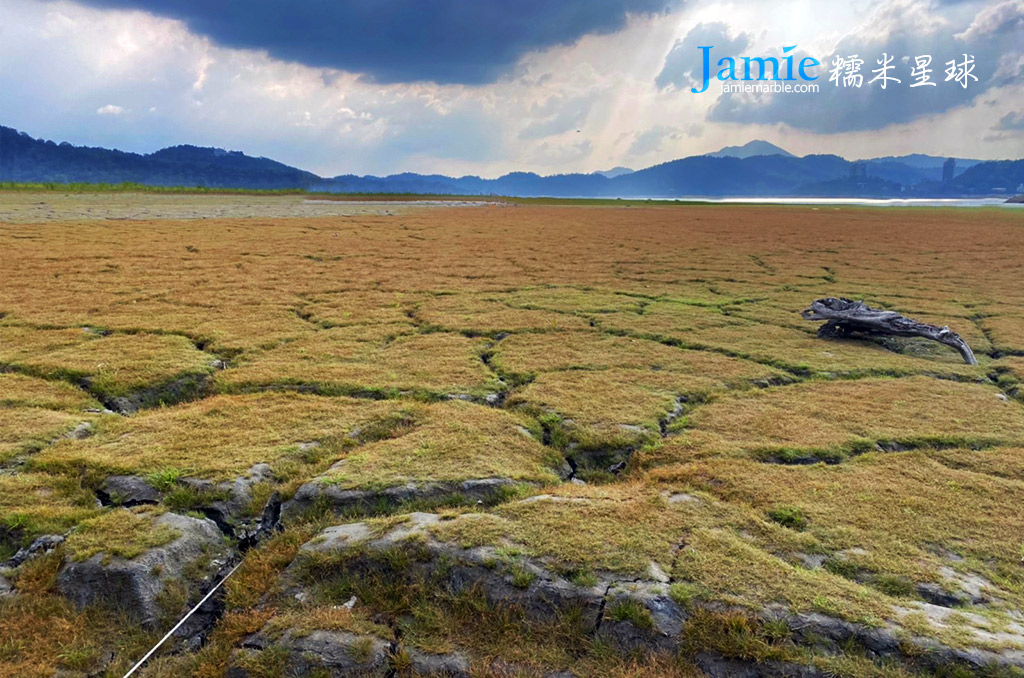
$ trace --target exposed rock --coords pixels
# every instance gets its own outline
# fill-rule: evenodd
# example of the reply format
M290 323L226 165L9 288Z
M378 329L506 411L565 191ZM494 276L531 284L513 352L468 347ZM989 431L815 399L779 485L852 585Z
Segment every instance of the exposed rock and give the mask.
M411 581L433 577L437 584L456 594L474 586L492 603L514 605L530 618L552 619L569 607L579 608L584 624L592 628L597 626L607 586L599 584L588 588L578 586L550 571L538 562L522 558L512 561L504 561L493 547L486 546L467 549L435 539L428 528L440 520L436 514L412 513L408 520L377 537L365 523L354 523L327 528L301 548L298 563L303 553L334 554L348 559L344 566L355 573L388 571L388 554L396 548L411 547L420 552L406 570L391 573Z
M949 592L937 584L931 583L918 583L916 586L916 591L921 598L928 602L939 606L950 607L964 605L966 601L964 599Z
M431 654L412 649L405 650L411 660L410 670L413 674L419 676L466 678L470 675L470 665L468 659L463 655L458 653L442 654Z
M795 555L802 565L809 569L818 569L822 567L827 559L827 556L820 554L810 554L800 552L802 553L796 553Z
M494 658L489 663L487 676L494 678L575 678L575 674L569 671L547 671L519 663L506 661L499 658Z
M182 478L177 480L178 484L191 488L200 497L209 498L196 508L216 523L221 532L240 540L249 539L260 528L262 516L253 515L254 487L257 483L269 482L274 478L270 465L259 463L250 468L245 475L234 480L217 483L208 480L192 478ZM280 500L272 497L271 502Z
M17 567L26 561L49 552L64 542L65 537L61 535L44 535L37 538L28 546L21 549L11 558L5 563L9 567Z
M180 533L176 539L165 545L153 548L130 560L101 553L81 562L67 561L58 574L57 581L59 592L79 607L95 604L108 605L124 611L148 629L155 630L164 614L177 614L180 610L163 609L168 597L163 595L169 584L193 583L201 590L209 589L219 568L233 555L224 544L222 535L211 521L170 513L156 517L153 522L171 527Z
M437 539L430 528L442 519L432 513L415 513L381 534L362 521L329 527L304 545L285 577L300 596L304 563L344 571L351 576L380 575L413 585L424 581L455 594L472 587L493 605L510 605L526 618L553 619L571 608L580 615L580 622L602 641L624 653L678 651L690 613L671 599L666 573L655 563L643 577L633 578L610 573L597 573L597 583L591 587L577 585L554 572L544 560L501 552L491 545L467 548ZM895 619L875 627L817 613L794 613L782 605L767 607L756 615L760 622L784 623L794 644L817 653L831 656L855 649L871 659L895 661L907 666L932 668L951 663L973 670L986 665L1024 667L1024 651L1009 649L998 651L950 647L930 638L913 636ZM824 675L815 668L781 662L741 662L706 653L700 666L711 676L777 676L813 678ZM962 612L967 615L976 647L1024 647L1024 620L1007 622L1000 631L986 631L983 616ZM916 602L896 614L921 612L940 625L953 610ZM697 601L697 605L712 613L750 613L715 603ZM520 501L575 501L579 499L537 495ZM407 549L409 557L395 559L395 549Z
M670 577L656 561L650 561L648 568L648 576L653 580L660 583L670 583Z
M217 524L221 531L241 541L252 540L259 530L264 537L267 529L276 529L280 500L273 496L260 517L252 515L255 484L273 481L273 472L269 464L259 463L250 468L245 475L234 480L217 483L206 480L186 477L174 481L177 485L191 488L200 497L209 497L209 501L196 507ZM146 504L158 504L166 493L155 488L143 477L127 475L108 476L96 492L102 504L128 507ZM272 513L273 522L268 519L268 510Z
M7 579L0 573L0 597L9 595L13 595L14 591L13 587Z
M989 599L982 590L989 588L994 588L990 582L981 576L971 573L961 573L947 566L943 566L938 569L940 575L944 577L960 590L961 594L959 597L974 605L986 603Z
M634 451L634 447L608 448L584 448L572 442L568 447L576 471L581 469L598 470L613 473L620 471L625 468ZM644 442L644 438L637 438L635 445L638 446ZM612 472L613 468L618 470Z
M315 507L325 506L337 514L359 511L372 511L383 506L392 507L413 501L432 502L442 502L448 499L458 497L465 503L482 502L486 503L500 497L503 490L521 484L508 478L484 478L453 482L438 482L408 483L378 490L343 489L321 479L316 479L301 486L292 499L286 502L283 507L284 520L295 518Z
M953 609L928 603L912 602L906 607L897 607L896 612L901 615L911 614L922 615L935 627L948 630L954 628L966 643L976 647L955 648L947 647L931 639L918 637L912 639L912 643L926 652L929 665L936 667L951 663L958 663L977 668L993 665L1024 668L1024 623L1018 614L1016 620L1001 623L998 630L993 629L987 617L961 608ZM1006 649L982 649L982 647Z
M278 653L283 650L287 655L289 675L299 677L328 675L334 677L382 677L394 675L392 657L394 652L402 651L409 663L400 675L407 675L440 678L469 678L470 666L468 659L460 653L434 654L410 648L399 650L379 637L342 631L316 630L309 632L289 630L273 639L263 632L249 636L232 656L227 674L228 678L254 678L265 675L260 670L260 655L271 647Z
M302 547L295 563L302 564L302 554L338 555L345 561L344 567L357 576L363 572L389 572L389 552L407 545L418 552L403 571L389 573L409 581L428 580L455 593L474 587L492 604L512 605L527 617L544 620L558 617L566 609L578 610L586 627L598 630L603 638L626 651L676 648L686 614L668 595L667 576L662 572L663 581L630 581L607 578L590 587L576 585L550 570L540 561L523 557L501 558L495 548L486 546L465 549L455 544L438 541L428 529L441 520L436 514L412 513L407 520L382 535L375 534L366 523L352 523L328 528ZM608 612L617 606L643 612L611 618Z
M70 431L64 435L65 438L79 440L83 439L92 434L94 427L91 422L81 422Z
M589 499L582 497L572 497L558 496L547 494L538 494L519 500L519 503L526 504L540 502L568 503L587 504L591 503ZM587 483L579 481L583 484Z
M333 677L386 677L389 673L388 644L380 638L341 631L315 630L309 633L298 633L288 629L280 638L272 641L261 632L247 638L240 649L233 654L227 674L228 678L255 678L266 674L257 669L261 653L271 647L283 649L288 655L289 675L299 677L328 674Z
M807 666L785 662L773 661L758 663L725 658L719 654L711 652L701 652L696 655L695 662L700 669L711 678L825 678L826 674L812 666Z
M265 505L258 522L254 525L235 530L235 535L240 550L245 551L263 541L281 528L281 518L282 504L279 492L274 492Z
M852 556L859 556L861 557L869 555L869 551L860 547L852 547L841 551L837 551L835 555L842 558L848 558Z
M845 644L852 642L859 644L871 655L877 657L887 657L897 654L900 649L900 640L889 630L864 626L819 613L806 613L794 614L774 609L766 612L764 618L784 621L800 644L818 649L830 653L838 652Z
M144 504L154 504L159 503L162 494L141 477L120 475L107 477L101 485L98 493L103 503L129 507Z
M269 464L261 463L250 468L244 477L237 478L233 481L217 484L212 491L225 497L212 503L203 511L220 526L225 532L234 535L242 528L250 530L258 529L257 521L249 517L253 508L253 487L257 484L271 481L274 476Z
M973 669L996 666L1024 668L1024 651L1013 649L999 651L947 646L931 638L916 636L907 637L905 629L894 623L875 628L816 613L791 614L780 608L772 608L762 613L762 618L785 621L797 643L830 654L835 654L855 643L863 648L870 658L892 658L933 669L958 664ZM1016 647L1024 646L1024 625L1010 622L1004 631L990 632L972 626L957 626L960 631L974 635L973 641L981 645ZM908 608L895 608L898 614L921 613L940 626L948 616L955 613L980 625L985 623L985 617L926 603L914 603Z
M679 637L688 614L668 596L669 585L659 582L619 582L609 586L603 616L597 634L625 651L658 649L672 651L678 648ZM641 617L614 618L618 606L634 610L642 610Z
M700 503L701 501L699 498L690 494L682 492L674 493L667 493L667 492L662 495L665 497L669 504L674 504L682 502L693 503Z

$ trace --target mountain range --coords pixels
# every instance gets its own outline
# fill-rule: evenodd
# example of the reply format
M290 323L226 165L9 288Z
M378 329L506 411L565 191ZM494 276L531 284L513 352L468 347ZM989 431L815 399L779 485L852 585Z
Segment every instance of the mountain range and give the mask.
M627 197L658 198L756 196L967 197L1024 193L1024 160L984 161L957 158L952 179L942 180L945 158L920 154L851 161L836 155L809 155L798 157L764 140L755 140L741 146L728 146L714 153L683 158L634 171L623 166L600 172L541 176L531 172L513 172L494 179L401 173L382 177L350 175L323 177L267 158L247 156L243 152L186 145L170 147L145 155L101 148L81 147L36 138L12 128L0 126L0 182L93 183L135 182L149 185L255 189L303 189L313 191L353 193L418 193L539 197Z

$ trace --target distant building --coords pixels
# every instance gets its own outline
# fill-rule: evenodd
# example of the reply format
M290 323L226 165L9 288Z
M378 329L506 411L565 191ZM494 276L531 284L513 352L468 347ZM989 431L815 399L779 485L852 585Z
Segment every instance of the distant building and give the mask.
M955 174L956 162L955 158L948 158L943 164L942 181L945 185L951 183Z

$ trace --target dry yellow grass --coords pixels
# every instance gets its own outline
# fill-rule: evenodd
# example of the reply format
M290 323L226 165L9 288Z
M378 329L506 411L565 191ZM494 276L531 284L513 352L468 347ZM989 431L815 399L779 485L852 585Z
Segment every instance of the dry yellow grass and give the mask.
M390 487L410 482L434 481L445 482L497 477L536 483L558 483L556 472L564 461L560 454L546 447L532 437L523 426L525 420L508 413L470 403L452 402L409 406L402 414L411 421L407 431L395 437L371 443L355 449L323 476L322 480L345 489Z
M78 424L95 419L94 415L74 414L35 407L2 407L0 411L0 463L5 462L20 454L35 452L73 430Z
M445 294L425 301L417 308L415 316L427 324L468 333L494 335L504 332L534 331L549 332L588 327L586 318L535 308L510 307L511 295L489 294L480 295L458 294Z
M202 376L212 372L211 356L195 348L188 338L171 335L133 334L102 336L84 329L48 330L14 326L0 327L0 362L27 373L50 379L87 380L91 390L105 396L120 396L149 387L160 386L183 376Z
M129 560L140 555L150 548L164 545L173 541L181 536L180 532L172 527L154 522L152 509L113 509L93 518L82 521L70 535L64 545L71 559L77 561L83 561L102 553L105 560L116 557Z
M556 336L541 334L523 334L510 337L500 343L493 361L494 365L505 372L527 374L559 370L617 368L658 370L713 377L724 384L737 384L777 376L776 372L764 366L707 352L689 351L641 339L609 335L595 331L583 332L563 332Z
M83 440L64 440L38 453L31 461L37 466L54 470L84 468L102 473L143 474L172 469L193 477L224 479L238 477L256 463L274 464L301 456L300 444L319 442L333 450L359 425L400 406L394 404L344 398L328 398L290 393L262 393L239 396L215 396L191 403L144 411L132 417L108 417L99 422L95 434Z
M287 385L309 387L319 392L340 394L363 393L390 394L405 391L433 396L460 394L482 396L502 388L480 358L484 343L460 335L444 333L417 334L376 342L352 340L342 328L326 330L239 361L239 367L218 373L217 384L225 391L235 391L264 386Z
M980 322L981 326L988 331L995 349L1002 352L1018 355L1024 354L1024 309L1015 309L1011 314L1003 315L995 315L983 318Z
M0 373L0 405L7 407L35 407L72 412L79 412L91 409L101 409L100 403L76 386L65 382L45 380L15 373Z
M129 658L144 653L154 640L135 625L104 612L93 610L79 611L69 602L56 595L42 594L0 597L0 675L4 678L48 678L62 672L73 676L104 670L104 654L107 649L118 657L109 670L125 672L130 666Z
M657 481L675 483L691 492L705 493L734 507L748 507L766 516L772 509L782 506L798 508L805 520L806 550L832 557L840 553L849 565L844 571L849 575L904 576L913 581L942 581L940 566L981 574L990 583L992 595L1008 610L1018 609L1024 601L1024 581L1019 568L1024 542L1024 516L1016 509L1024 498L1019 448L979 451L961 449L896 453L871 453L836 466L783 466L738 459L713 458L659 469L652 474Z
M38 473L23 472L16 474L0 474L0 545L7 553L0 552L0 560L6 560L16 548L29 545L33 539L45 534L62 534L83 520L96 515L99 511L92 493L81 486L77 479Z
M824 570L810 571L784 559L781 554L820 549L813 536L792 532L770 522L763 512L718 500L706 493L680 495L664 485L634 483L605 487L565 487L544 496L502 505L485 514L466 514L441 523L433 529L437 536L468 546L496 543L508 553L521 553L542 559L555 569L577 580L602 571L648 576L651 562L707 596L756 609L772 602L803 611L815 610L815 596L828 595L837 603L834 612L851 619L879 618L891 615L891 603L880 594Z
M937 445L988 445L1024 442L1024 407L1004 398L995 387L918 377L899 379L872 379L832 382L810 382L760 391L724 396L692 413L688 429L656 453L657 458L665 459L724 454L783 459L819 454L826 459L871 450L877 443L907 447Z

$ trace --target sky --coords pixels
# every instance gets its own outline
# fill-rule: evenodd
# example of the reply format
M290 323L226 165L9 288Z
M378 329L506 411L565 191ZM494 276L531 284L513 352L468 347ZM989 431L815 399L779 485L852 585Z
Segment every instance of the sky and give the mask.
M729 3L698 0L249 0L243 3L226 0L0 0L0 123L42 138L146 153L180 143L220 147L268 157L327 176L413 172L492 177L514 170L544 174L642 167L764 138L796 154L835 153L851 159L915 153L987 159L1024 158L1024 0L850 0L846 2L738 0ZM723 92L717 80L697 95L702 71L700 46L711 46L710 58L782 57L785 46L798 58L817 58L818 92ZM829 80L836 62L862 59L860 88ZM973 79L946 81L946 61L974 57ZM912 87L911 71L919 55L931 56L931 86ZM892 59L887 86L869 82L887 54Z

